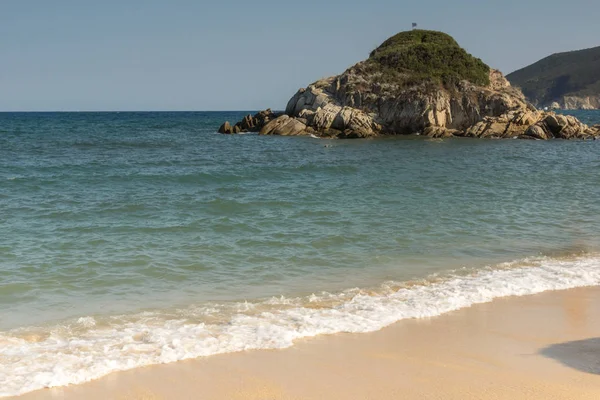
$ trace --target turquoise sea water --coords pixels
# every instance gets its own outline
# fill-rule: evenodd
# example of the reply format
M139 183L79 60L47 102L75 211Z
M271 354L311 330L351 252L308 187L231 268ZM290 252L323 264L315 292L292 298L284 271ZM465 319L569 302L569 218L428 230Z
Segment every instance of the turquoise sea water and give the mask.
M245 349L287 347L297 338L346 331L372 331L404 318L431 316L502 296L600 284L600 141L438 140L410 137L335 142L301 137L260 137L256 135L219 135L214 132L223 120L239 120L245 112L221 113L0 113L0 397L45 387L83 382L116 370ZM589 124L600 123L600 111L573 113Z

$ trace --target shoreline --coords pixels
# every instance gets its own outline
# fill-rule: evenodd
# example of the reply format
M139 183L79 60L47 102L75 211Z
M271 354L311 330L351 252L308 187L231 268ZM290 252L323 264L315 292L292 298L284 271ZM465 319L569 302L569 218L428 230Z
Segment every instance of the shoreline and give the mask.
M298 340L293 347L281 350L260 350L219 355L171 364L150 366L112 374L82 385L45 389L6 399L34 400L55 399L178 399L191 398L214 399L363 399L367 398L442 399L600 399L600 320L593 317L600 312L600 286L553 291L530 296L502 298L428 319L402 320L377 332L354 334L337 334Z
M496 268L432 277L425 282L383 283L378 290L350 289L334 294L326 292L302 298L272 298L252 304L242 303L204 305L197 308L174 310L170 313L140 313L113 322L109 319L82 318L48 328L44 331L16 332L5 343L0 371L0 396L14 396L46 388L83 384L116 372L215 355L260 349L280 349L292 347L307 338L328 334L375 332L398 321L429 318L508 296L524 296L548 291L600 285L597 253L580 257L552 258L540 257L499 264Z

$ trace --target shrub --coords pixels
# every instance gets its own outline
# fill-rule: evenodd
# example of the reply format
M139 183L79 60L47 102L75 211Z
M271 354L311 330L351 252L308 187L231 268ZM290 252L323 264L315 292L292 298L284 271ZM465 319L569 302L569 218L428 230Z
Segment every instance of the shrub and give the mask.
M489 84L489 67L479 59L474 57L461 48L451 36L441 32L420 30L414 30L406 32L402 32L390 38L371 53L367 62L372 69L379 70L387 80L393 77L389 75L406 74L413 75L449 86L453 86L464 79L474 84L485 86Z

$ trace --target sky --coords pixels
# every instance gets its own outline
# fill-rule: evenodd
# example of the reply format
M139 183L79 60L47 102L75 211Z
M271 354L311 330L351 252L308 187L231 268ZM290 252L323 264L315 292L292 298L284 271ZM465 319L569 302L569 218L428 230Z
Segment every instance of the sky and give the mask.
M526 66L553 53L600 46L600 0L509 0L501 1L465 0L430 0L426 1L376 0L365 1L311 0L285 2L281 0L220 0L215 2L183 0L101 0L0 0L0 111L255 110L267 108L282 109L297 90L321 78L341 73L348 67L368 57L369 52L391 35L409 29L414 21L423 29L441 30L452 35L463 47L492 67L507 73Z

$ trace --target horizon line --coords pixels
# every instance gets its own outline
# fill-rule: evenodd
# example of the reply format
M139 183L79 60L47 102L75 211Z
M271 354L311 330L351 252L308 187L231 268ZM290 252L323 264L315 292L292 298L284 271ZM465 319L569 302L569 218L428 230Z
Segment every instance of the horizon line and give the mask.
M230 110L16 110L6 111L0 110L0 113L122 113L131 113L135 112L139 113L148 112L148 113L153 112L257 112L261 109L232 109ZM274 111L280 111L279 109Z

